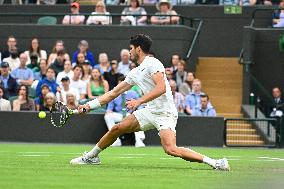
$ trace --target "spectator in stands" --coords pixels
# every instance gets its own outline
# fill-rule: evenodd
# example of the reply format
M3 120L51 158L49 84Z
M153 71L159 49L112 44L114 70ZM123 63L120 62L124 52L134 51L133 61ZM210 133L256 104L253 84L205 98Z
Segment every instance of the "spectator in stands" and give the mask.
M200 107L200 101L201 103L200 96L205 94L202 92L201 91L201 81L198 79L194 79L193 82L192 87L193 89L191 93L186 96L185 104L186 112L187 113L190 115L192 114L192 110L196 107Z
M125 76L127 75L130 70L129 66L131 63L130 58L130 54L129 50L125 49L122 49L120 54L121 60L118 64L118 69L117 67L118 72L124 75Z
M270 117L281 117L283 115L284 109L284 99L282 98L282 94L280 88L278 87L274 87L272 90L273 101L274 101L272 105L271 110L272 111L270 115Z
M56 82L60 85L62 80L62 78L67 77L69 77L69 79L73 78L74 72L73 74L72 66L70 60L66 60L64 63L64 70L61 72L59 72L56 78Z
M91 63L87 60L86 59L85 55L82 53L78 53L76 62L73 62L72 64L73 68L75 65L79 65L79 66L83 67L83 64L86 63L90 64Z
M132 16L135 15L148 15L143 7L140 7L140 0L130 0L130 5L129 7L125 7L123 11L122 12L123 15L128 15L126 16L121 16L121 24L124 25L146 25L147 17L148 16Z
M4 60L6 58L10 57L12 49L17 49L17 41L15 37L11 35L9 37L8 35L7 44L7 49L2 52L1 55L2 60ZM18 53L17 56L18 58Z
M66 104L68 108L73 110L78 108L78 102L76 98L76 95L75 94L71 92L67 92L66 95L67 102Z
M158 0L143 0L143 4L153 5L159 2Z
M78 65L74 65L76 66L73 69L73 77L70 81L70 87L74 88L78 90L80 95L80 100L82 100L86 99L87 92L86 91L87 89L86 84L85 82L81 80L81 76L83 72L82 67Z
M177 70L173 77L176 82L177 86L178 89L184 81L185 83L187 76L187 72L185 70L185 63L186 65L185 61L181 60L182 61L179 61L177 66Z
M212 117L216 117L216 112L214 108L211 104L210 102L209 104L209 96L205 94L204 94L200 96L200 104L201 104L200 106L196 106L192 111L192 116L201 116L208 117L208 116Z
M42 84L41 87L41 95L35 98L34 103L35 101L36 111L40 111L40 108L44 106L43 103L44 105L44 99L46 95L46 94L50 92L50 89L48 85L46 84Z
M166 68L165 71L166 76L167 80L169 80L173 79L173 72L171 68Z
M177 90L177 86L175 81L173 80L169 80L169 82L171 89L174 101L176 107L178 112L183 113L184 111L184 96L180 93L175 90Z
M26 67L27 57L27 55L25 53L21 53L20 56L20 66L12 71L11 73L12 77L16 79L18 84L21 85L26 85L31 86L33 82L34 78L33 71L30 69Z
M71 92L75 94L76 95L76 99L78 100L80 99L80 95L78 89L70 87L70 79L68 76L61 78L61 86L63 87L58 90L57 91L56 96L58 101L61 101L65 103L66 105L67 101L67 96L66 96L68 92Z
M87 85L87 89L88 99L94 99L96 97L100 96L109 91L109 85L107 81L105 80L104 79L99 69L98 68L94 68L92 71L90 80L88 84Z
M274 10L273 17L273 27L284 27L284 10ZM284 3L283 1L279 3L279 7L282 8L284 7Z
M25 51L25 55L26 54L28 58L27 65L31 63L30 57L33 55L37 56L36 63L39 63L40 59L47 59L47 55L46 51L41 49L40 47L40 43L38 39L37 38L33 38L30 43L30 45L29 50Z
M17 84L16 79L13 78L9 73L9 64L6 62L2 62L1 65L0 74L1 72L0 79L1 83L3 88L4 88L4 92L5 96L4 97L5 99L9 99L11 97L16 95Z
M62 21L62 24L68 25L71 24L79 25L80 24L84 24L85 18L85 16L83 15L78 15L80 14L79 12L80 6L78 2L73 2L70 7L71 9L71 15L65 15Z
M45 59L40 59L39 66L40 70L39 68L39 72L34 73L34 80L40 80L46 77L47 68L48 68L47 64L47 60Z
M139 97L134 91L130 90L120 95L110 102L109 102L106 113L104 117L106 124L109 130L115 125L115 123L122 121L123 118L128 114L125 106L125 102L129 99L138 99ZM138 147L145 147L145 145L143 142L144 138L145 140L145 135L143 131L139 131L141 132L135 132L135 141L136 139L135 146ZM111 145L114 146L122 146L121 141L119 138ZM120 77L118 82L122 82L124 79L124 77Z
M179 17L175 15L177 15L176 11L172 10L172 6L170 2L167 0L160 0L159 3L156 4L156 7L158 11L158 12L154 14L156 15L151 17L151 23L157 25L178 24L179 20Z
M49 66L52 67L55 71L56 75L56 77L58 73L63 71L64 69L65 56L65 52L64 50L60 50L57 52L57 56L56 58L52 64Z
M88 61L86 62L84 62L82 67L83 69L82 80L83 81L87 84L89 81L91 77L92 68L89 63Z
M230 5L245 6L251 6L256 4L257 0L219 0L219 5Z
M0 111L11 111L11 106L10 101L3 98L5 96L4 93L4 89L1 85L0 87Z
M3 61L3 62L7 62L9 63L9 67L11 71L19 67L20 63L20 60L18 55L18 51L16 47L12 47L9 52L9 57L4 58Z
M130 63L129 67L130 71L135 68L137 67L136 63L132 62L133 63Z
M194 73L192 72L188 72L187 75L185 82L183 82L180 86L178 91L184 96L187 96L192 90L192 83L195 78Z
M118 83L118 78L124 75L122 74L117 71L118 69L118 65L117 60L112 60L111 63L111 70L109 72L105 72L103 76L104 76L105 80L108 82L109 86L109 90L112 90Z
M55 78L55 72L53 68L51 67L50 66L47 70L46 75L46 77L39 81L37 86L36 89L36 95L38 98L41 94L42 96L41 91L41 86L44 84L48 85L50 89L51 92L55 94L56 94L56 91L59 90L59 85L56 83Z
M94 67L96 63L94 59L93 53L92 52L88 50L89 46L88 42L85 40L81 40L78 45L78 49L73 55L72 60L73 64L75 62L77 62L77 57L79 53L81 53L85 56L85 60L88 60L90 63L92 67Z
M27 86L23 84L21 84L18 89L18 98L13 101L13 111L35 111L35 105L33 100L29 98L29 91Z
M53 105L55 104L56 100L56 95L55 97L54 93L50 92L46 94L44 98L44 102L42 107L41 105L39 110L42 111L49 111L53 109Z
M95 8L95 12L92 12L88 19L87 18L86 24L89 25L93 24L96 25L108 25L112 23L112 17L111 17L109 12L106 11L106 7L104 2L102 1L98 1ZM107 16L102 16L105 15ZM98 16L99 15L101 16Z
M111 69L110 64L108 59L108 55L105 53L100 53L99 56L99 64L94 67L94 68L98 68L102 75L105 73L103 72L109 72Z
M62 51L60 50L64 50L65 51L64 42L61 40L57 40L55 43L55 44L52 50L51 54L50 54L47 63L48 61L48 65L49 65L53 62L54 62L57 56L57 52ZM64 56L65 60L70 60L70 58L68 54L68 52L67 54L66 51Z
M39 72L40 69L38 60L38 56L36 54L32 53L28 59L31 59L26 62L31 61L29 62L31 63L27 64L27 68L31 69L33 72L34 73Z
M174 54L173 56L172 54L171 61L171 67L170 67L172 70L173 74L175 74L177 70L178 64L181 60L181 58L178 54Z

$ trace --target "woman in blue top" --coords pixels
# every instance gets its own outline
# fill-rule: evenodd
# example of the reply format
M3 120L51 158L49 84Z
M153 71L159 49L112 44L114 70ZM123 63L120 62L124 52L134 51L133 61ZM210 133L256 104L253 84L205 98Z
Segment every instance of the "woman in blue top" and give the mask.
M77 61L77 57L79 53L83 53L88 61L89 61L92 67L93 67L97 64L94 59L93 53L92 52L88 50L89 46L87 41L86 40L82 40L79 42L78 49L73 55L72 59L72 63L76 62Z

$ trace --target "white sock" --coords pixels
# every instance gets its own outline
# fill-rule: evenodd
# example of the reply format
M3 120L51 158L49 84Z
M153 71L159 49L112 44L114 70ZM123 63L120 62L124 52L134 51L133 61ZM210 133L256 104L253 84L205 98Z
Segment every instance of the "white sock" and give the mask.
M98 154L103 150L99 148L98 145L94 145L96 146L90 151L86 154L87 157L92 158L98 156Z
M208 157L206 156L204 156L203 161L205 163L215 168L216 164L216 160Z

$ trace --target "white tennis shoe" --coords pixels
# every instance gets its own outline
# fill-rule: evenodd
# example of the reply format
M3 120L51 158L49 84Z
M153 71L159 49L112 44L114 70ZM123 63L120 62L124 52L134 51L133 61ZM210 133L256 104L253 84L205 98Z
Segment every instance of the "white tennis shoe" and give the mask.
M216 162L215 169L217 170L226 171L230 171L230 167L227 159L225 158L221 159L218 159Z
M101 164L101 162L99 156L91 158L87 157L85 152L82 156L75 158L70 161L70 164L75 165L81 165L88 164L97 165Z

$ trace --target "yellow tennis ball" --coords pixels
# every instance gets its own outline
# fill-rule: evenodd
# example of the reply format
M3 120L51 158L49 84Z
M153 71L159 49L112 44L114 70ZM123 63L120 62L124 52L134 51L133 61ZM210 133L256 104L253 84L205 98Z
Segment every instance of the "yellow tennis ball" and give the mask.
M40 111L38 115L39 118L44 119L46 117L46 113L44 111Z

